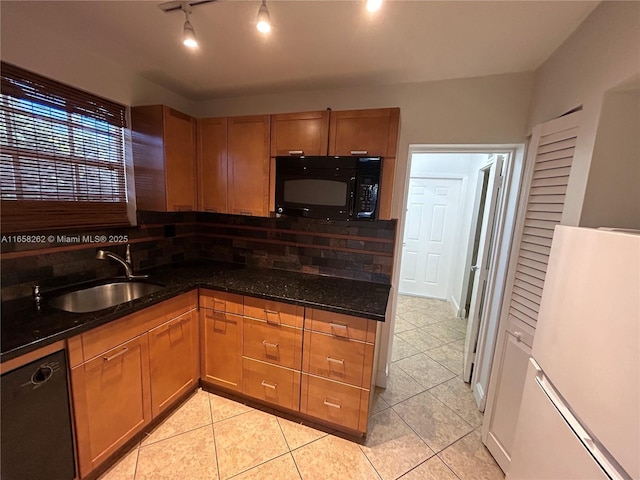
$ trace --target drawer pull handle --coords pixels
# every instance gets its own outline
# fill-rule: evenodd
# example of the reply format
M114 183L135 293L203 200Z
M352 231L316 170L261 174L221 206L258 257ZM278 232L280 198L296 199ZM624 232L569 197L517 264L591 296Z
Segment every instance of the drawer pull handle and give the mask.
M326 357L326 358L329 362L338 364L343 365L344 365L344 359L336 359L329 356Z
M292 156L297 155L301 156L304 155L304 151L302 150L290 150L289 149L288 154Z
M265 309L264 310L265 314L267 323L280 325L278 324L282 323L280 321L280 313L276 311ZM274 315L277 318L273 319Z
M340 409L341 409L341 405L337 403L331 402L329 401L325 398L323 402L324 404L325 405L333 408Z
M274 391L277 387L277 383L275 384L271 384L263 380L261 383L262 386L268 388L274 389Z
M214 299L214 309L215 309L217 305L221 305L221 309L224 311L226 311L226 302L222 300L216 299Z
M248 216L252 216L252 212L248 210L240 210L240 215Z
M262 343L265 347L278 348L279 346L279 344L277 343L271 343L264 340Z
M352 155L365 155L369 152L366 150L351 150L350 153Z
M122 350L108 357L103 357L104 362L108 362L116 358L121 356L127 352L128 350L127 346L126 348L125 346Z
M329 323L330 328L332 331L335 330L337 331L335 333L339 336L347 337L348 335L348 326L346 325L339 324L333 323Z

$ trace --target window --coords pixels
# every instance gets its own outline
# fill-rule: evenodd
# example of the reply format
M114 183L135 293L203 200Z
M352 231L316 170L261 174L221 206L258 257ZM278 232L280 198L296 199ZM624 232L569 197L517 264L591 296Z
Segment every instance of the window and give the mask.
M23 232L68 227L129 225L127 214L127 192L125 178L125 161L126 107L3 62L1 66L0 121L0 194L2 202L2 232Z

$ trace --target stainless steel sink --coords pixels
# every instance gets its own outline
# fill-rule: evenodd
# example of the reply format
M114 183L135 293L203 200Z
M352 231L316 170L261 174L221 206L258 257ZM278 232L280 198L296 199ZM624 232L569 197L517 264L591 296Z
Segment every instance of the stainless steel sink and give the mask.
M51 306L61 310L76 313L83 313L96 311L130 301L156 292L165 287L160 285L146 282L126 281L117 281L70 292L54 298L49 302Z

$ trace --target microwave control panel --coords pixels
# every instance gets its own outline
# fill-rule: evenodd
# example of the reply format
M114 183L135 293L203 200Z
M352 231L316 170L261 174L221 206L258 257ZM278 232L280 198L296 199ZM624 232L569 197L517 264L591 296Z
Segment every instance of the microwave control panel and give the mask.
M368 176L362 176L358 185L356 195L357 195L356 200L356 218L368 218L372 219L376 217L376 210L378 195L378 184L376 178Z

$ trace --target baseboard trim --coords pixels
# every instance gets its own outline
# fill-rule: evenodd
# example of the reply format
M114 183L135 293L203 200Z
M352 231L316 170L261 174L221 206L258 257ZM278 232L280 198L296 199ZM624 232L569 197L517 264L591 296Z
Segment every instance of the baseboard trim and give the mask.
M479 410L484 413L486 406L486 396L480 383L475 383L473 390L473 395Z

